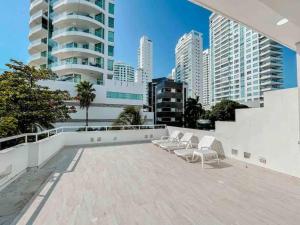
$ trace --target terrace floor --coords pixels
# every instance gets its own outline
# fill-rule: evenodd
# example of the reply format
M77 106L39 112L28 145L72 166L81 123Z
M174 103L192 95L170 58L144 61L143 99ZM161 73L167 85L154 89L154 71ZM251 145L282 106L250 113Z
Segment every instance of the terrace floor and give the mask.
M247 169L245 164L234 160L223 160L219 166L214 163L206 164L204 170L199 163L191 164L151 144L137 144L95 147L65 148L46 164L41 170L47 178L43 185L35 185L40 188L34 199L29 201L19 217L15 218L14 224L65 225L81 224L86 225L92 224L107 225L239 225L300 225L300 179L295 178L255 166L249 165Z

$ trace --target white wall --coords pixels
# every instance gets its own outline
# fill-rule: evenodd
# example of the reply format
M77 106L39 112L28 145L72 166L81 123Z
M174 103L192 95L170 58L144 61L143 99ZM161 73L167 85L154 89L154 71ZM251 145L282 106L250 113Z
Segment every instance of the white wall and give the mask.
M28 165L28 145L24 144L23 144L12 148L11 148L0 151L0 176L2 176L4 171L8 171L7 176L0 177L0 190L2 190L12 179L16 178L17 175L20 174L25 171Z
M298 103L297 88L269 92L265 93L265 107L261 108L237 110L236 117L236 122L217 122L215 132L209 132L197 130L190 130L200 138L206 135L210 135L214 136L221 142L223 150L226 156L264 167L294 176L300 177L300 150L298 142L299 133L298 120ZM244 152L252 153L250 159L244 159ZM238 155L232 155L232 149L238 150ZM266 160L266 164L260 162L259 160L262 156ZM169 131L182 128L169 128L168 126Z
M42 166L65 146L90 145L100 144L119 143L149 141L153 139L157 139L167 134L167 129L143 129L141 130L106 131L84 132L71 132L61 133L39 141L35 143L28 143L0 151L0 187L0 191L8 184L14 180L28 168L33 167ZM1 176L9 168L9 172L6 176L2 177Z
M141 83L129 82L123 82L112 80L110 80L106 79L104 85L94 85L93 88L95 88L96 92L96 97L93 103L109 104L126 105L137 105L142 106L144 101L140 100L115 99L112 99L106 98L107 94L106 96L107 91L116 92L126 93L139 94L143 94L143 90L142 85ZM71 82L61 81L46 80L44 81L39 81L39 84L43 86L49 87L50 89L55 90L59 89L61 90L65 90L69 92L71 96L75 97L77 95L76 88L76 83Z
M144 130L131 130L109 131L87 132L71 132L65 133L65 145L70 146L78 145L95 144L119 143L124 142L128 142L145 141L154 139L158 139L162 136L167 134L167 129L146 129Z

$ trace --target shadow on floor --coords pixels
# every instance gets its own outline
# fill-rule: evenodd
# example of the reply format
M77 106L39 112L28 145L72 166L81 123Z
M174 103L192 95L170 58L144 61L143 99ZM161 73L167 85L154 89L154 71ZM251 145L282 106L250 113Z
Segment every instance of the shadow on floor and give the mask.
M40 212L58 183L63 174L68 173L75 171L78 164L86 148L73 148L69 147L62 150L46 163L42 168L36 169L38 171L33 175L39 180L43 179L43 182L31 189L31 191L28 195L26 199L22 199L22 196L24 196L24 189L21 189L19 203L22 202L16 209L14 216L8 224L17 224L22 221L22 224L33 224ZM28 187L28 182L23 179L28 179L28 176L21 176L18 182L16 179L16 183L22 186L25 183ZM9 184L7 192L17 192L12 189ZM38 174L47 174L48 176L39 177ZM31 185L35 185L32 182ZM25 192L26 195L26 189Z

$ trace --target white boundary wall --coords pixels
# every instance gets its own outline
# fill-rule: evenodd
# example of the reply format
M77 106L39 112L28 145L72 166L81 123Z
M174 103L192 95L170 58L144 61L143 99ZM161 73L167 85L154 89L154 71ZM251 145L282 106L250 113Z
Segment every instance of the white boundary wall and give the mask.
M126 130L106 131L70 132L60 133L34 143L29 143L23 144L0 151L0 190L17 178L21 174L26 171L27 168L34 167L38 167L42 166L57 153L66 146L95 145L119 143L134 142L149 141L153 139L157 139L167 134L167 129L142 129L140 130Z
M297 88L269 92L265 93L265 107L263 108L237 110L236 117L236 122L217 122L215 132L209 132L198 130L188 130L200 138L207 135L215 136L222 145L222 149L226 157L233 158L249 163L257 165L294 176L300 177L300 150L298 142L299 133L298 120L298 101ZM249 159L244 157L244 152L252 154ZM186 130L181 128L168 127L169 132L175 129ZM237 155L232 153L232 149L237 150ZM264 163L260 162L260 158L267 161Z

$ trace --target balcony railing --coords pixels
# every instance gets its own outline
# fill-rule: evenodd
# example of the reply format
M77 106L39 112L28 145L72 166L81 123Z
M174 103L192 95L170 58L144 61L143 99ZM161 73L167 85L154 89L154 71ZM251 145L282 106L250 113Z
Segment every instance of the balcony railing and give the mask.
M87 126L89 127L83 126L78 126L62 127L41 132L37 133L28 133L9 137L0 139L0 151L9 148L19 145L29 143L33 143L50 137L61 133L72 132L97 132L118 131L135 130L160 129L166 129L166 125L127 125L125 126Z

